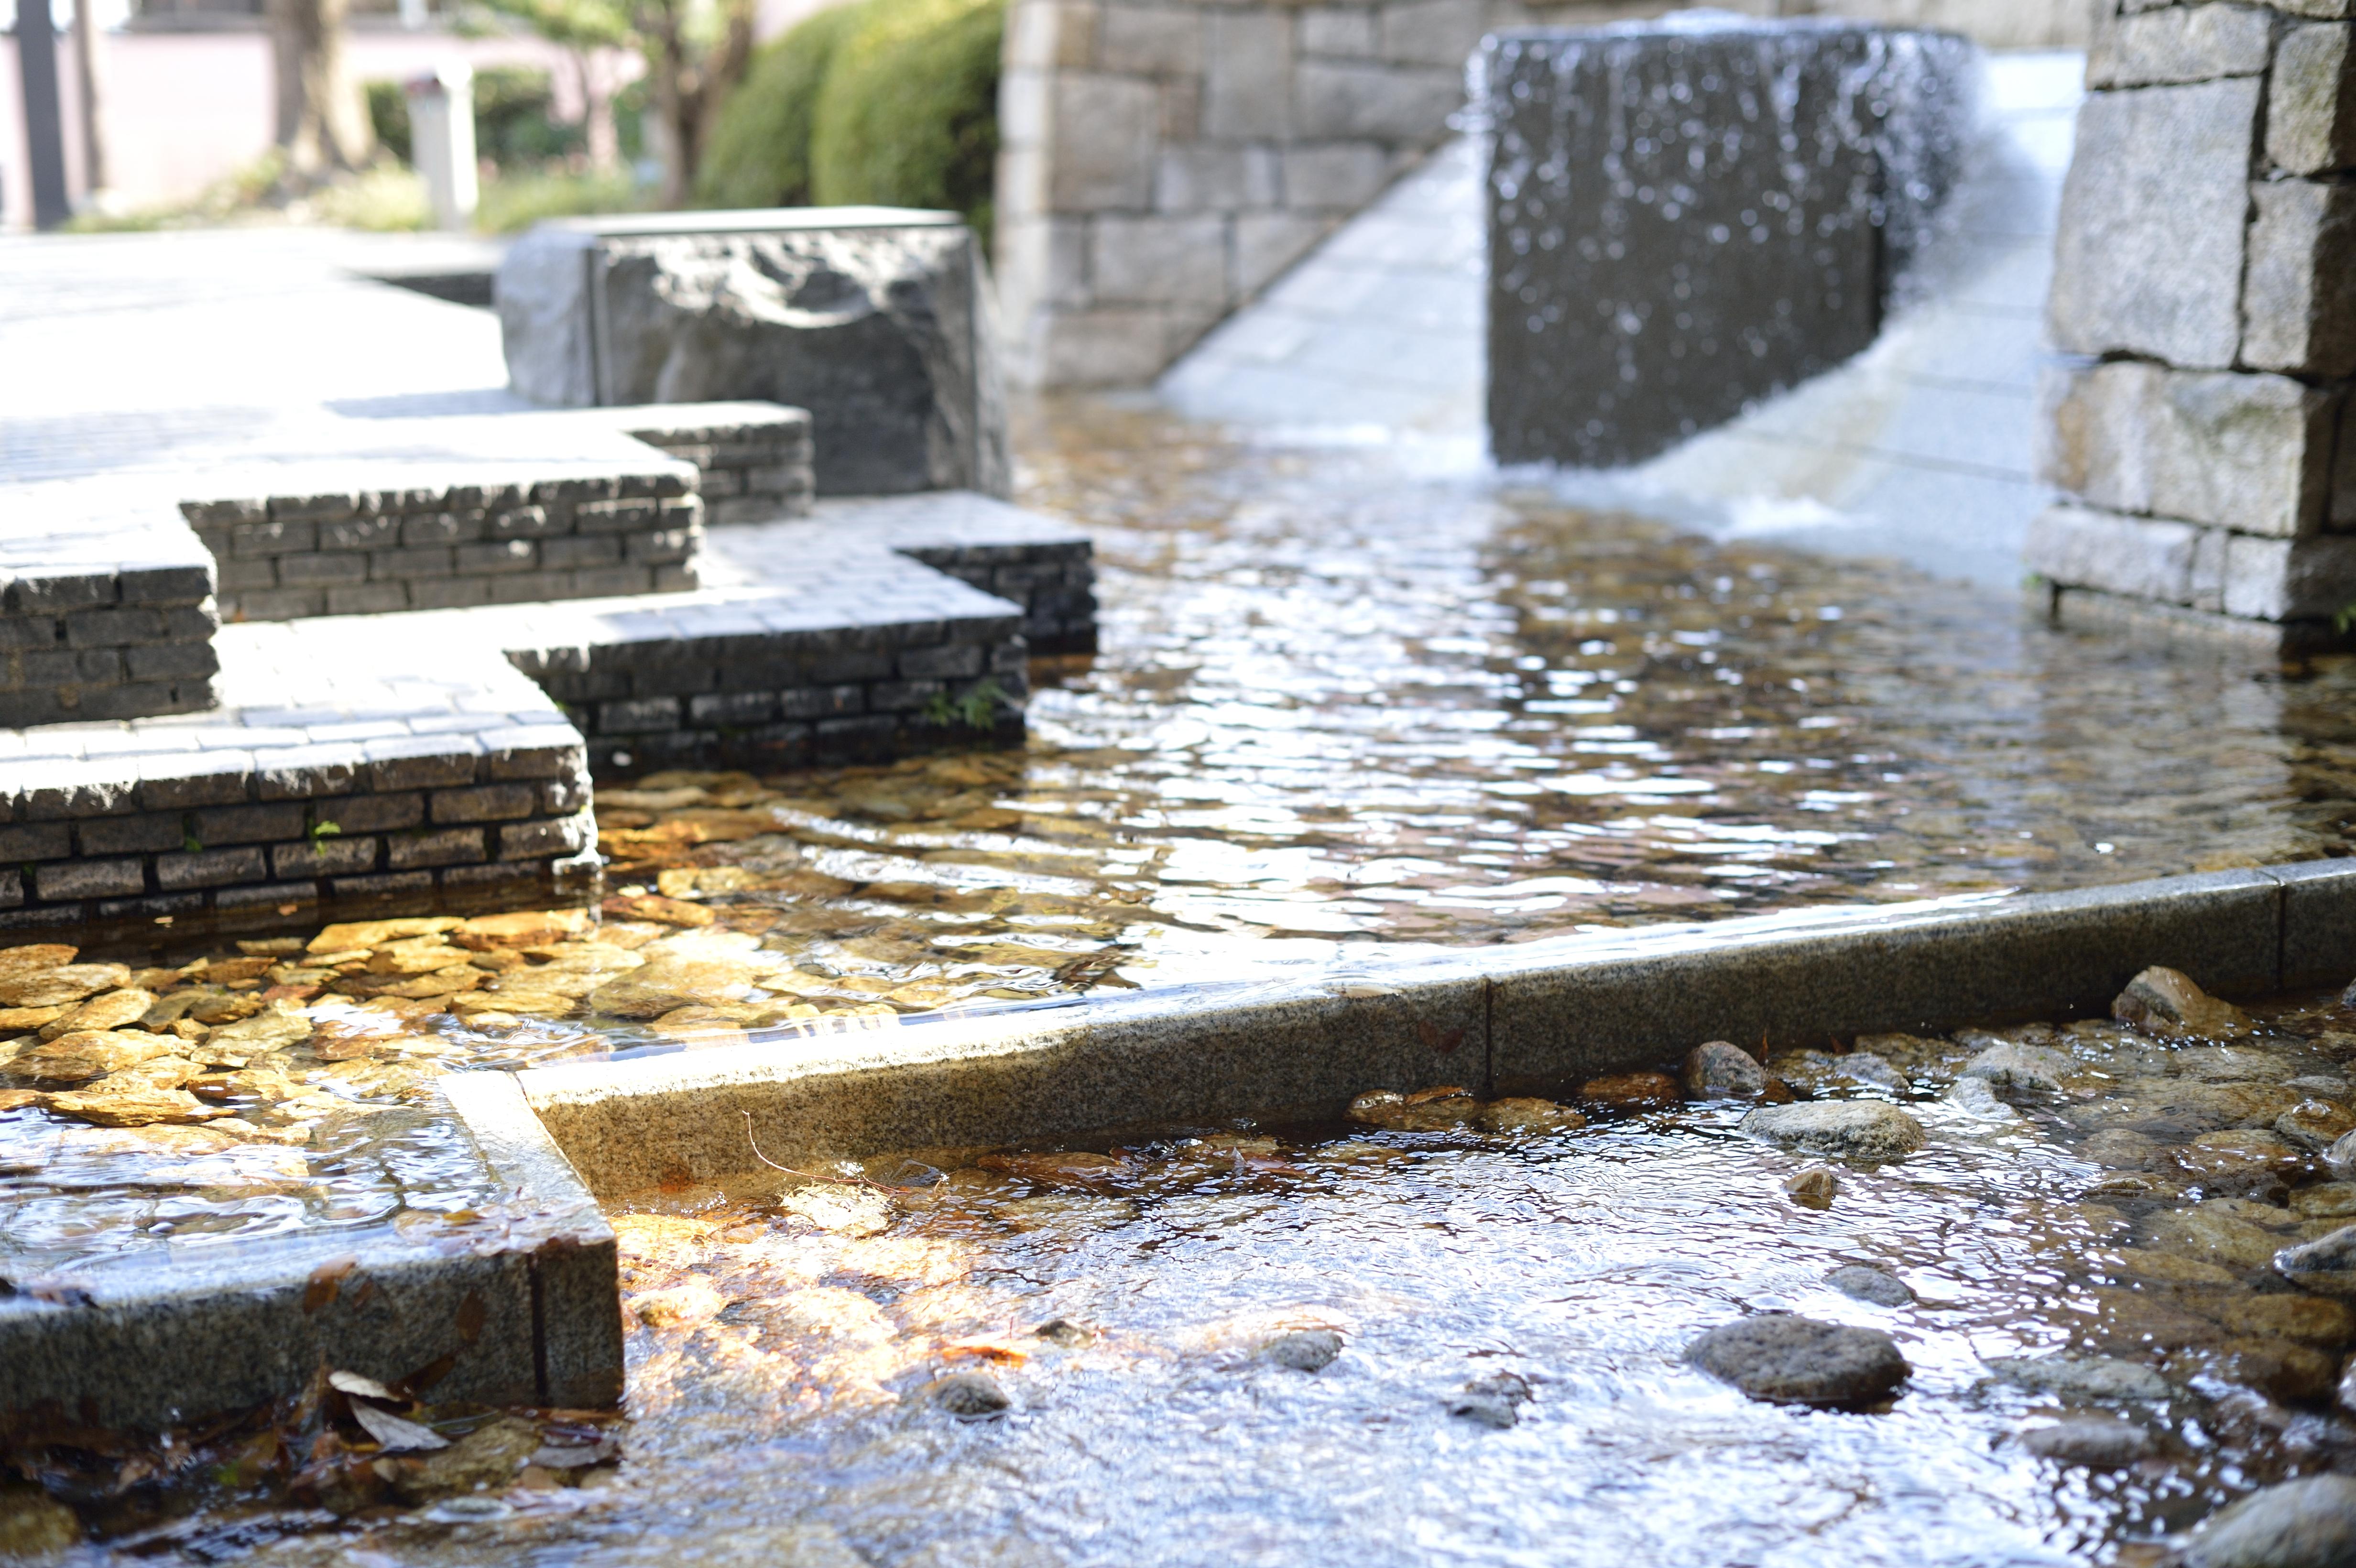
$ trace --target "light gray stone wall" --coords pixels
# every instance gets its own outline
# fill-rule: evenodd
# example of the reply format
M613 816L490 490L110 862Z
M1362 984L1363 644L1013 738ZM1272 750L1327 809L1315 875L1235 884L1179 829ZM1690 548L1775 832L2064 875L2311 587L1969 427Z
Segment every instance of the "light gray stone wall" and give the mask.
M1449 133L1449 117L1462 106L1464 62L1488 30L1541 20L1596 21L1658 14L1656 3L1538 8L1512 0L1398 0L1370 4L1254 5L1212 0L1016 0L1009 15L1001 83L997 265L1011 379L1030 386L1124 384L1150 380L1227 313L1254 295Z
M2094 594L2254 623L2268 635L2317 636L2356 601L2356 456L2344 438L2356 359L2356 97L2351 0L2282 0L2265 5L2116 0L2117 13L2101 18L2088 64L2089 87L2063 201L2049 324L2053 344L2071 358L2049 373L2043 475L2070 497L2033 525L2026 557L2064 616Z

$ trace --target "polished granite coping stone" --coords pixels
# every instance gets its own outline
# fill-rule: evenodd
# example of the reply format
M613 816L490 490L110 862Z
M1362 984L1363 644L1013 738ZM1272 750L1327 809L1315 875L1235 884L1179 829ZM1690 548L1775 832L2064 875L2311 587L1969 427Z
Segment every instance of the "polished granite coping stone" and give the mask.
M0 1296L0 1432L80 1427L159 1429L300 1392L321 1369L353 1371L441 1402L577 1408L611 1405L622 1392L622 1347L616 1239L581 1183L524 1104L511 1073L478 1072L445 1078L445 1095L507 1198L465 1227L426 1224L405 1234L391 1226L197 1245L167 1243L98 1266L10 1285Z
M1808 912L1564 938L1385 962L1293 980L1144 992L1118 999L851 1032L807 1032L701 1051L534 1069L518 1075L521 1093L592 1190L604 1198L748 1172L765 1157L785 1164L915 1147L1060 1138L1139 1124L1335 1117L1356 1093L1456 1083L1481 1093L1569 1093L1587 1076L1656 1064L1711 1038L1794 1046L1847 1035L2102 1014L2132 975L2154 963L2179 968L2221 995L2244 997L2356 976L2356 859L2201 874L2057 893L1978 895L1873 910Z

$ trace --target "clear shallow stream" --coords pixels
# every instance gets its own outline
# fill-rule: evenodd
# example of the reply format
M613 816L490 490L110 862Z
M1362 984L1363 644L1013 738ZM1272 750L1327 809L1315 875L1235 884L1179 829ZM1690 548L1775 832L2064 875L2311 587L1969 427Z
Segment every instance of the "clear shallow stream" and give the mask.
M623 920L360 1028L348 1047L298 1043L276 1062L294 1082L231 1103L264 1134L78 1127L31 1104L0 1110L0 1180L9 1273L138 1264L148 1245L468 1210L488 1196L455 1134L422 1113L435 1070L721 1041L774 1027L889 1027L885 1016L1327 964L1363 943L1478 944L1635 922L2086 883L2347 852L2356 809L2356 660L2284 666L2226 647L2049 630L2013 602L1884 568L1731 544L1414 472L1390 453L1247 450L1155 415L1080 405L1033 426L1023 497L1097 530L1105 651L1045 670L1025 750L778 778L669 777L600 793L614 886L674 896L716 917L700 930ZM989 1431L853 1410L836 1365L796 1339L637 1344L645 1476L596 1538L600 1561L743 1546L791 1524L763 1477L829 1488L813 1519L878 1562L1271 1561L1339 1540L1366 1561L1561 1561L1565 1540L1599 1561L1755 1561L2051 1562L2201 1513L2244 1477L2241 1459L2204 1460L2162 1482L2053 1477L2002 1444L2029 1396L1982 1387L1966 1350L2063 1344L2100 1224L2072 1212L2068 1158L1968 1138L1851 1184L1826 1215L1794 1210L1773 1186L1778 1157L1713 1134L1704 1115L1675 1134L1622 1122L1559 1148L1480 1144L1333 1154L1333 1134L1287 1134L1280 1173L1137 1196L1003 1193L868 1240L809 1239L770 1214L683 1215L674 1267L833 1279L827 1248L906 1249L907 1265L843 1264L870 1306L820 1335L884 1389L938 1347L871 1317L909 1292L961 1323L1053 1307L1126 1326L1006 1371L1017 1408ZM1876 1310L1826 1298L1820 1273L1870 1243L1925 1296L1895 1320L1917 1378L1890 1416L1803 1416L1751 1407L1675 1368L1685 1335L1746 1305L1851 1317ZM667 944L753 967L753 981L624 1016L552 972L616 978ZM1349 1331L1345 1360L1308 1384L1225 1351L1307 1302ZM1528 1370L1537 1397L1514 1432L1474 1435L1434 1403L1490 1360ZM327 974L299 1008L343 1028L361 1008ZM1033 1556L918 1549L1010 1528Z

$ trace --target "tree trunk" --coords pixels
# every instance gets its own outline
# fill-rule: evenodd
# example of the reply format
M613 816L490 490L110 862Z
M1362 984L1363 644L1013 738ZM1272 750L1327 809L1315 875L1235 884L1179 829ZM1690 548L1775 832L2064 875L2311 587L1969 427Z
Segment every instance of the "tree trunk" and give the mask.
M104 84L100 28L95 25L93 0L76 0L73 23L80 126L84 155L85 192L93 204L109 185L102 115Z
M753 48L755 0L726 0L726 25L721 40L699 54L686 38L684 7L678 0L654 0L646 16L647 59L653 80L654 105L663 131L664 176L661 195L662 205L674 209L690 204L704 146L722 101L748 69Z
M348 0L268 0L276 70L277 143L285 154L287 184L303 188L336 173L362 167L373 149L373 138L360 91L346 69L344 43Z
M609 61L594 48L579 48L573 51L584 106L584 150L590 168L600 174L611 172L620 165L620 151L613 102L614 94L609 82Z

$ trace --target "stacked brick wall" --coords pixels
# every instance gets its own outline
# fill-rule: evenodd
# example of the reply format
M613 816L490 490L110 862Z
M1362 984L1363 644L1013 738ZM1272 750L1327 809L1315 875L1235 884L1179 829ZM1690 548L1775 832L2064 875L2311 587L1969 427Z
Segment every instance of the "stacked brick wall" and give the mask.
M2356 600L2356 27L2348 0L2280 0L2273 5L2122 4L2097 30L2059 236L2050 326L2058 347L2083 357L2051 375L2044 473L2068 496L2033 526L2027 561L2048 583L2059 615L2147 604L2319 636Z
M218 624L209 570L201 565L159 565L115 570L17 574L0 588L0 729L72 720L113 720L198 710L211 706L218 662L210 643Z
M757 523L809 514L814 494L814 452L809 414L799 409L774 409L769 416L719 422L683 423L663 419L663 409L627 410L627 433L669 455L693 464L700 472L700 487L712 525Z
M1025 608L1024 633L1030 655L1042 656L1096 652L1098 642L1093 557L1091 542L1083 539L1027 545L901 546L899 553Z
M390 899L424 904L556 894L581 869L579 859L594 842L585 758L580 740L562 725L539 725L253 753L228 751L118 761L21 763L7 769L0 802L0 928L71 925L367 904Z
M689 481L676 472L547 479L528 485L478 485L187 502L181 508L218 562L221 614L230 620L279 620L691 590L701 528L701 503Z
M1022 736L1028 654L1018 615L970 616L792 631L750 624L742 608L723 604L667 611L664 635L593 646L511 653L509 657L561 705L587 739L589 762L599 777L622 776L674 765L720 764L782 768L879 759L941 747L1006 743Z

